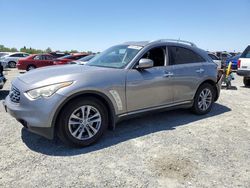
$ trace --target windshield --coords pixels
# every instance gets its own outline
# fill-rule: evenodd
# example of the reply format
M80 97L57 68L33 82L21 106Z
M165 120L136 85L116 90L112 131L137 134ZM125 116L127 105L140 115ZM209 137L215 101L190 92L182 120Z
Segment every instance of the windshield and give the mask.
M79 60L79 61L83 61L84 62L88 61L94 57L96 56L94 55L89 55L84 57L80 59Z
M63 56L58 58L59 59L69 59L73 56L71 55L67 55Z
M89 61L86 65L93 66L105 67L116 68L124 68L138 53L142 48L141 46L135 46L123 45L119 45L110 48L98 55L94 58Z

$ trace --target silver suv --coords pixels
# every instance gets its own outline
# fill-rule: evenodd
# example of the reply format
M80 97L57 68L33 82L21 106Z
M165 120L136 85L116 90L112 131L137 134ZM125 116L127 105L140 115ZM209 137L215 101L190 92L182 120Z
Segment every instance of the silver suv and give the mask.
M39 69L32 71L20 76L13 81L11 90L5 101L5 109L22 124L31 131L51 139L57 134L61 140L69 144L80 146L86 146L95 142L103 133L108 127L114 129L117 122L127 117L151 111L176 108L191 108L195 113L200 115L208 113L219 96L220 90L220 82L217 77L217 66L211 59L206 52L198 48L192 43L183 41L165 40L159 40L151 42L130 42L112 47L101 53L84 65L77 65L57 66Z

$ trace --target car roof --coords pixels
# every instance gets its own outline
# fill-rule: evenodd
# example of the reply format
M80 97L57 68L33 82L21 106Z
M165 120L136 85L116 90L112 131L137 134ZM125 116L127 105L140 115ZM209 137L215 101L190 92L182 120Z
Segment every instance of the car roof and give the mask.
M160 40L148 41L133 41L122 43L128 45L132 45L144 47L150 45L162 43L163 44L167 43L171 45L175 45L177 44L181 46L186 46L197 47L194 43L187 41L182 40L168 39L158 39Z

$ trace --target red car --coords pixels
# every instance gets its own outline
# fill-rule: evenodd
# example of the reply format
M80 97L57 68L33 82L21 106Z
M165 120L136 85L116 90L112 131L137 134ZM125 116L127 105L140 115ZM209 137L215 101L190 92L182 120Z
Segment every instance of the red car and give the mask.
M72 61L77 60L90 54L82 53L80 54L76 54L68 55L58 58L54 60L54 65L60 65L67 64L67 63Z
M31 55L25 58L19 59L19 60L17 64L17 68L20 70L24 70L28 71L37 68L47 66L53 65L54 59L55 59L54 56L53 56L49 54L34 54L36 55Z

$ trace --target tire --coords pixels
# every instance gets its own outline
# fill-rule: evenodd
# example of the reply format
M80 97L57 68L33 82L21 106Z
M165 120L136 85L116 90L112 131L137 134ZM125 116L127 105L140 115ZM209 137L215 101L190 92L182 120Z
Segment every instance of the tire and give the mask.
M214 102L215 96L215 91L212 85L208 83L203 83L198 89L195 95L192 110L193 112L198 115L203 115L209 113L211 110ZM208 94L206 98L204 100L204 95L205 97L207 93Z
M36 69L36 66L32 65L29 65L26 70L27 71L33 70Z
M11 61L9 62L8 63L8 67L11 68L16 68L16 62L12 61Z
M89 97L87 98L81 98L74 100L68 104L64 107L59 115L58 119L57 130L58 136L65 144L78 147L84 147L90 145L94 143L101 137L108 126L108 119L107 108L103 105L104 104L95 98ZM84 116L82 115L84 111ZM83 118L86 117L88 118Z
M250 87L250 78L249 77L245 77L243 78L243 82L245 86L246 87Z

